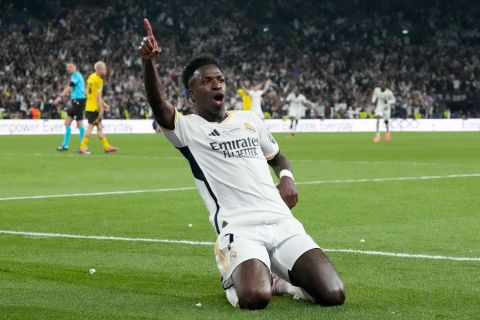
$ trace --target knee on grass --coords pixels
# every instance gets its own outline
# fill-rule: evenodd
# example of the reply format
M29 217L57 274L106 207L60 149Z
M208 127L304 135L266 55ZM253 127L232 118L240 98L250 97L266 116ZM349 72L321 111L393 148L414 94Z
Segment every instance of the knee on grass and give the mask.
M344 288L333 288L335 289L321 290L315 290L318 292L316 292L312 295L315 300L317 304L324 306L336 306L344 304L346 297L345 293L343 289Z
M240 308L245 309L253 310L260 309L264 309L268 304L271 298L271 290L261 287L263 288L252 288L244 291L238 296Z

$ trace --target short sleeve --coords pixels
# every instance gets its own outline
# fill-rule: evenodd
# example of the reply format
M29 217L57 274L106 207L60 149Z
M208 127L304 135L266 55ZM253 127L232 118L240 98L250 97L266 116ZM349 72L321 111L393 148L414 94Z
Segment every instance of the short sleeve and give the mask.
M165 136L175 147L179 148L187 146L189 142L188 135L188 130L190 126L188 119L192 116L182 116L175 108L174 123L174 129L170 130L162 127L162 131Z
M78 83L78 76L77 78L76 74L72 74L72 76L70 78L70 83L73 87L74 86Z
M266 159L269 160L273 159L277 155L279 151L279 147L276 141L265 124L265 122L261 120L258 116L254 115L257 124L259 137L259 143L262 151Z

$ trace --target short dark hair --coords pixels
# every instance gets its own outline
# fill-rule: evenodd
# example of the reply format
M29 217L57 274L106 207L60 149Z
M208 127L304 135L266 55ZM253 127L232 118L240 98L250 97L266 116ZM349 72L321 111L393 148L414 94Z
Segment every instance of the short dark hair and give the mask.
M183 70L182 75L182 82L186 89L189 89L188 82L189 84L190 79L196 70L202 66L212 64L216 66L220 69L219 63L216 59L209 55L203 55L205 56L200 56L193 59L187 64Z

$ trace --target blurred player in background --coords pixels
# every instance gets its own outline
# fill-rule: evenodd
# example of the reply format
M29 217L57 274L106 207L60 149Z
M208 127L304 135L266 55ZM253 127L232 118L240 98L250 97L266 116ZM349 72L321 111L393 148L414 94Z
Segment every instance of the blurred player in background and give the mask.
M262 102L262 96L268 89L271 84L271 80L269 78L264 84L263 88L261 88L261 84L259 83L255 83L250 90L243 88L242 88L244 92L245 92L250 96L251 102L251 108L250 106L251 111L255 113L262 119L264 119L264 115L261 104Z
M242 110L251 110L251 106L252 102L251 98L245 90L243 85L242 83L242 88L238 89L237 92L241 97L242 99Z
M248 309L261 309L266 307L272 296L286 293L327 306L344 304L345 295L341 279L326 255L305 231L301 223L294 218L290 210L296 205L298 199L290 164L264 123L251 111L225 112L226 81L215 59L208 57L195 58L185 68L181 77L191 100L195 103L196 113L186 116L181 115L166 98L164 85L160 78L153 58L161 52L148 20L144 19L147 36L142 40L139 49L142 59L146 94L157 123L164 128L164 135L188 160L198 188L210 214L210 220L217 235L217 241L214 249L219 270L222 276L222 285L229 301L233 306ZM269 164L279 178L279 185L275 186L269 170ZM279 275L272 276L271 270Z
M292 130L291 135L294 135L298 124L298 120L305 117L305 105L309 105L314 107L314 104L308 100L306 98L304 95L299 93L298 87L295 87L292 93L287 96L286 101L289 102L288 113L289 118L291 119L291 123L290 128Z
M107 69L105 63L101 61L97 61L94 66L95 71L87 77L87 96L85 112L86 112L86 117L88 121L88 127L79 149L79 153L89 155L88 144L94 127L97 127L97 135L101 143L103 148L106 153L114 152L119 149L110 145L103 131L102 119L105 111L109 111L109 105L105 103L102 96L103 80L107 73Z
M57 106L61 103L62 99L70 94L71 102L71 106L66 113L67 115L65 119L65 131L63 143L57 147L57 151L66 151L69 149L69 145L71 133L71 124L75 118L78 130L79 128L80 141L82 141L84 134L83 120L84 116L85 101L86 97L85 94L85 83L82 74L77 70L77 66L73 63L70 62L66 64L67 75L70 75L69 83L57 97L54 101L54 105Z
M383 119L386 127L385 141L390 141L391 137L389 129L389 120L391 116L391 106L397 102L391 90L387 88L385 83L386 82L382 81L379 86L375 88L372 97L372 103L376 105L375 114L377 119L376 124L376 134L373 140L374 143L378 143L381 139L380 134L380 119Z

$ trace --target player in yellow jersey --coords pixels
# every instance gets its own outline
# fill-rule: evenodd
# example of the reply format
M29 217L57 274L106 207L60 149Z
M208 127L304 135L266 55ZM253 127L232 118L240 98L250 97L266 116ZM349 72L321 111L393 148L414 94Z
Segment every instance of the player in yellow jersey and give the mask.
M79 153L88 155L90 153L88 149L88 144L94 127L97 126L97 135L106 153L115 152L119 149L110 145L103 131L102 119L104 111L109 111L109 105L105 103L102 96L103 80L107 72L106 64L103 61L97 61L94 66L95 72L89 75L87 82L87 95L85 111L88 122L88 126L84 138L83 138L80 146Z
M251 110L251 102L252 104L251 98L243 87L242 85L242 88L241 88L237 90L237 94L241 96L242 100L242 110Z

